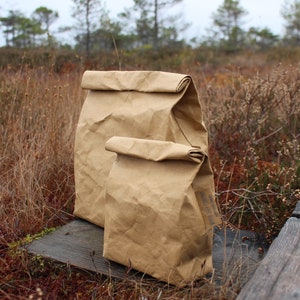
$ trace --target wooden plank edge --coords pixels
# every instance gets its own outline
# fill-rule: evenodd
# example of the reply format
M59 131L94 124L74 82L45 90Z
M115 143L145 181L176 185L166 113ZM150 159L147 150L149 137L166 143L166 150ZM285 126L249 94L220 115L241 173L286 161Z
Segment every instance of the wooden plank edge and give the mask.
M296 218L300 218L300 201L298 201L294 210L291 216Z
M236 300L248 300L271 299L276 299L271 297L270 293L266 291L265 287L268 283L266 282L266 278L271 278L270 274L274 276L271 272L271 268L272 264L277 264L279 257L275 255L277 252L277 247L280 243L280 240L283 240L286 233L289 229L292 223L297 224L300 228L300 201L298 201L294 210L291 216L287 221L277 237L272 244L267 254L264 259L260 262L258 267L248 282L241 290ZM289 292L289 295L285 294L277 295L280 297L277 299L300 299L300 292L299 295L297 290L292 296ZM279 278L281 274L277 274L277 281ZM262 282L257 278L263 278ZM263 286L259 285L263 284Z

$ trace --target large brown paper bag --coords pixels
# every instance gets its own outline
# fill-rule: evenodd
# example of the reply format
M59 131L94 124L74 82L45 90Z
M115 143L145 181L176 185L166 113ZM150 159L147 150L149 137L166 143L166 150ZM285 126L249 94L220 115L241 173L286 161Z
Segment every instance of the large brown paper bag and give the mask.
M74 215L103 227L105 219L104 205L105 201L105 189L109 172L116 157L116 154L105 150L105 141L114 136L121 136L163 141L169 141L200 148L207 154L207 132L202 120L202 112L194 84L190 76L172 73L152 71L85 71L82 80L82 87L89 90L79 120L76 133L74 157L76 197ZM212 171L208 160L206 160L201 169L201 175L197 179L197 186L201 186L198 197L203 198L208 210L211 214L211 223L219 223L216 211L216 206L214 200L214 187Z
M217 219L216 215L210 216L205 197L198 199L196 192L206 194L206 185L202 186L202 192L197 185L197 177L200 173L201 168L207 157L202 149L176 143L160 141L120 137L113 137L106 144L106 149L118 153L118 157L113 165L107 181L106 190L104 244L103 254L106 258L151 275L160 280L181 286L212 271L212 223L210 217Z

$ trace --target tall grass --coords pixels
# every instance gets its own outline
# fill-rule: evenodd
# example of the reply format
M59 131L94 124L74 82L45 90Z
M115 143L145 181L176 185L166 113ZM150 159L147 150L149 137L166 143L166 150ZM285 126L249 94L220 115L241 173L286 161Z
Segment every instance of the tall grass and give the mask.
M65 223L72 218L74 198L73 157L74 134L85 93L80 87L82 71L81 66L71 63L57 69L50 61L41 66L30 67L21 61L18 68L7 66L0 71L0 216L0 297L5 299L52 298L77 299L234 299L240 287L239 283L223 277L223 285L215 285L212 280L206 279L195 285L181 290L149 283L143 284L131 281L117 282L111 279L73 270L67 266L61 266L40 257L34 257L13 248L14 243L30 234L34 234ZM237 64L242 65L240 70L226 64L214 69L208 66L191 65L190 58L185 57L188 64L179 64L173 69L168 67L168 71L176 71L191 74L199 88L199 94L205 106L204 113L210 137L210 152L215 173L216 197L221 209L224 223L238 228L253 229L264 234L272 241L290 214L300 196L300 153L299 149L300 133L300 72L297 67L282 65L257 73L263 63L247 66L247 59L240 56Z
M74 192L72 152L75 128L83 96L80 87L80 74L64 76L59 75L42 68L32 70L24 66L17 72L6 69L1 72L0 98L1 102L0 118L1 140L0 168L1 194L0 208L1 220L0 227L2 234L0 238L1 244L14 240L28 233L32 233L44 226L52 226L59 220L64 221L68 217L67 213L71 214Z

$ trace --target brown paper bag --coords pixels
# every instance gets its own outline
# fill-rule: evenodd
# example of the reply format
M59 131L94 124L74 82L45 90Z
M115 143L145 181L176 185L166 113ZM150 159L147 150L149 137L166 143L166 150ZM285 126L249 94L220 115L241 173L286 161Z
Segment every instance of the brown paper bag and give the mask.
M183 285L207 273L212 271L212 225L206 214L207 210L205 199L198 199L194 189L202 166L207 157L202 149L176 143L160 141L120 137L113 137L106 144L106 149L118 153L118 157L113 165L106 184L106 190L104 244L104 257L151 275L159 280L178 285ZM205 194L205 185L202 190Z
M179 74L151 71L85 71L82 80L82 87L90 90L83 106L76 132L74 160L76 196L74 214L78 217L85 219L100 226L104 226L105 216L104 206L105 202L105 192L108 175L117 154L105 150L105 142L113 136L129 137L162 141L169 141L185 145L198 147L207 154L207 133L202 120L202 112L194 84L190 76ZM194 189L206 210L205 215L211 224L220 223L214 200L214 186L212 173L208 158L201 167L201 173L194 183ZM173 191L176 193L176 186Z

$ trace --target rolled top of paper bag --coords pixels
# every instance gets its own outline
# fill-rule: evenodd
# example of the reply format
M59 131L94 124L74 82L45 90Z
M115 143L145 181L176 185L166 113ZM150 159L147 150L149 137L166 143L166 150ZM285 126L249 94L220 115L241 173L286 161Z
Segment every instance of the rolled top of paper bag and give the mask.
M156 71L86 71L83 75L81 85L83 89L110 91L132 91L147 92L176 93L180 92L186 88L192 80L190 76L181 74Z
M126 137L120 137L114 136L107 141L105 145L105 149L112 152L116 152L116 153L152 161L175 160L182 160L191 161L197 163L202 163L205 157L205 153L199 148L172 142L167 142L163 141L142 139Z

